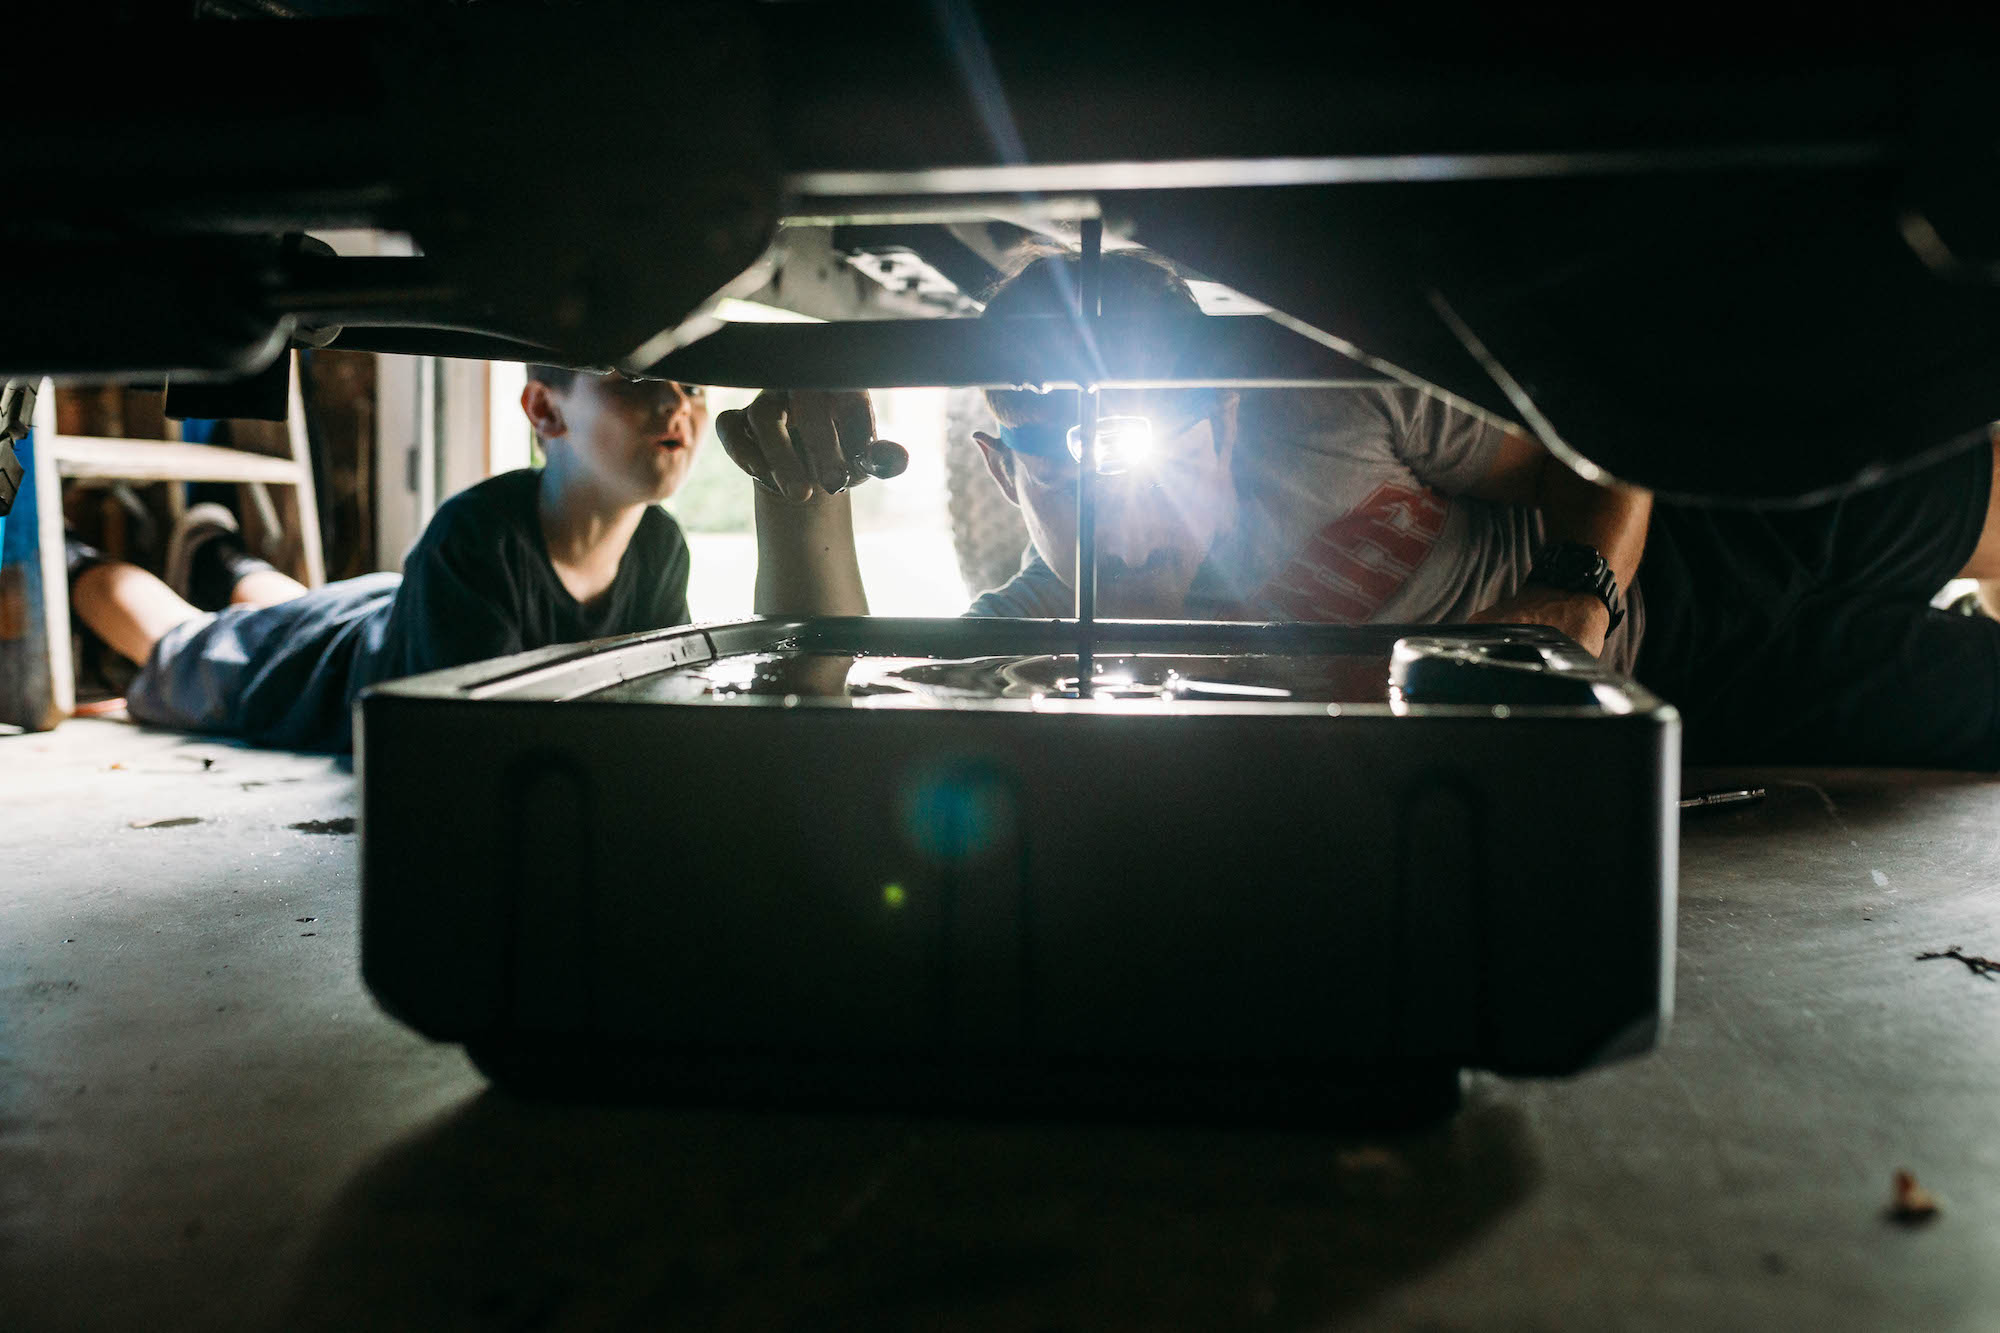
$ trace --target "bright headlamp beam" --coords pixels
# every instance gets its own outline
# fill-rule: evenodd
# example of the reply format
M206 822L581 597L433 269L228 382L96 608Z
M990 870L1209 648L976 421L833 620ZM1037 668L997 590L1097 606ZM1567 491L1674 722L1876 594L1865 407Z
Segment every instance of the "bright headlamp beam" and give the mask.
M1150 465L1154 454L1154 436L1150 418L1133 415L1101 416L1096 423L1094 458L1097 475L1117 475ZM1069 428L1066 439L1070 456L1080 464L1084 456L1082 426Z

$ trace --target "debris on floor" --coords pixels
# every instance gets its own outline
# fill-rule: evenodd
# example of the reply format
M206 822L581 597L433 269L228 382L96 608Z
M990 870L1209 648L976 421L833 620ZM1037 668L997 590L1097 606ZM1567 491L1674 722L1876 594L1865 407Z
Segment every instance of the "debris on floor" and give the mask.
M1915 957L1918 962L1939 959L1951 959L1962 962L1975 975L1991 981L2000 976L2000 962L1980 956L1965 954L1960 946L1953 946L1946 950L1921 953Z
M190 826L203 822L200 817L175 817L131 822L128 827L135 829L157 829Z
M356 818L351 816L323 820L309 820L291 824L289 828L298 831L315 834L341 835L354 833L356 829Z
M1937 1198L1918 1184L1912 1173L1906 1170L1899 1170L1894 1173L1892 1188L1892 1201L1886 1215L1890 1220L1909 1225L1925 1223L1934 1219L1941 1212Z

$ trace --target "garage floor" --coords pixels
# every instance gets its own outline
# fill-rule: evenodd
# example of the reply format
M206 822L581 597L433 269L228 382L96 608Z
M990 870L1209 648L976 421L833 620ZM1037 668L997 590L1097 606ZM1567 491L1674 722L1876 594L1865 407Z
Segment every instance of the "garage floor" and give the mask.
M488 1092L460 1055L410 1035L376 1011L356 980L356 880L353 781L331 762L147 733L115 721L76 721L49 735L0 737L0 1328L111 1329L1090 1328L1992 1328L2000 1319L2000 983L1916 953L1950 946L2000 957L2000 783L1957 776L1776 772L1764 807L1688 818L1683 857L1678 1021L1661 1054L1561 1085L1482 1081L1451 1125L1410 1137L1370 1140L1292 1133L535 1107ZM1908 1166L1944 1203L1929 1226L1905 1228L1883 1218L1895 1168Z

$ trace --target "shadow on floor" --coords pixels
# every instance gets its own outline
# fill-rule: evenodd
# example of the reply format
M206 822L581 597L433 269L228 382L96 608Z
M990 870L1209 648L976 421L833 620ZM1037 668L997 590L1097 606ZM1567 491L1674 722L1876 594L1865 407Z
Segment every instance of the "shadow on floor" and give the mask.
M1427 1272L1531 1194L1540 1170L1520 1112L1480 1097L1447 1122L1414 1134L1363 1139L1261 1131L924 1121L884 1117L561 1108L486 1092L377 1159L344 1188L300 1272L285 1326L298 1329L843 1328L1285 1328L1314 1324Z

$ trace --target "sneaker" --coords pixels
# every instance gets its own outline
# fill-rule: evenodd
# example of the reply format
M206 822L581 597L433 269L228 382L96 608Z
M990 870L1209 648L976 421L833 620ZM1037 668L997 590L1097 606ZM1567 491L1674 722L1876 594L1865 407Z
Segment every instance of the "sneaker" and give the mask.
M202 503L190 507L177 521L170 536L165 560L164 580L175 593L196 606L191 585L195 552L202 546L220 537L235 537L240 541L241 530L236 517L224 506L214 503Z
M79 620L72 620L76 690L80 699L125 696L143 664L133 663L114 650Z
M103 552L78 537L73 530L66 528L64 534L64 546L67 583L73 588L78 577L89 569L108 560Z
M249 573L273 567L246 551L237 519L226 507L216 503L202 503L189 508L176 524L168 543L164 580L184 600L204 611L220 610L229 604L236 583Z

